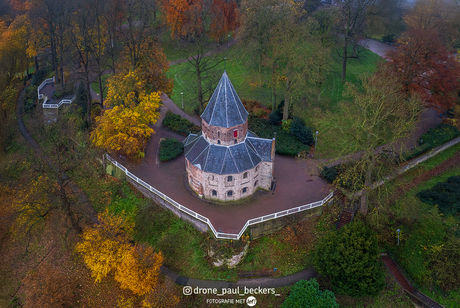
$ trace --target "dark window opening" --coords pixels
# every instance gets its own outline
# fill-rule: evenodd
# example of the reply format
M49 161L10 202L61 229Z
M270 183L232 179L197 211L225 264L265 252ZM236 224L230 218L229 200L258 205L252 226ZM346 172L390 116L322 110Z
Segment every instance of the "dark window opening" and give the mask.
M233 195L233 191L228 191L227 194L227 196L232 196Z
M243 179L246 179L248 176L248 172L245 172L243 175Z
M235 145L237 143L237 139L235 139L234 141Z
M216 190L212 190L212 196L217 196L217 191Z
M233 177L232 176L228 176L227 179L228 183L229 182L233 181Z
M217 143L220 144L221 144L220 140L218 140Z
M254 186L255 188L257 186L258 182L259 181L255 181Z
M243 187L242 193L246 193L247 191L247 187L245 187L244 189Z

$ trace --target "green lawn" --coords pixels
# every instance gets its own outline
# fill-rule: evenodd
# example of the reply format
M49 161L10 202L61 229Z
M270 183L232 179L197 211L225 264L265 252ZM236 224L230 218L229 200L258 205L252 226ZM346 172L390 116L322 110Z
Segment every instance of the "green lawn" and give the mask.
M107 89L106 87L107 79L113 75L111 74L105 74L107 75L102 75L101 78L103 86L103 97L105 100L107 93ZM97 77L94 82L91 84L91 88L98 94L100 94L99 83L99 81Z

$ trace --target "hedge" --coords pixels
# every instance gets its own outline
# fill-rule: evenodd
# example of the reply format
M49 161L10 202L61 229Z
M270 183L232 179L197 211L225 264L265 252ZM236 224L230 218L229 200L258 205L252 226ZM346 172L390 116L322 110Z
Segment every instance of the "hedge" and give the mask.
M436 183L432 188L420 191L415 195L423 202L432 205L437 205L440 211L444 214L450 214L455 215L460 213L460 176L453 176L448 178L446 182Z
M445 123L441 123L435 128L430 128L425 134L421 136L419 140L419 144L422 145L427 143L431 145L431 149L441 145L460 135L459 130L455 126Z
M276 153L281 155L292 156L296 156L300 153L304 151L308 153L310 147L304 144L293 135L287 132L282 129L281 125L276 125L270 124L267 120L260 118L251 118L249 122L249 129L262 138L267 138L271 139L275 136L274 133L276 133Z
M166 114L162 124L173 131L181 134L185 136L189 135L190 131L192 133L196 133L200 131L201 129L200 127L193 124L193 123L186 119L181 118L180 116L168 111Z
M174 138L166 138L160 141L160 143L159 158L161 162L165 162L174 159L183 153L184 149L184 147L182 143L176 139Z

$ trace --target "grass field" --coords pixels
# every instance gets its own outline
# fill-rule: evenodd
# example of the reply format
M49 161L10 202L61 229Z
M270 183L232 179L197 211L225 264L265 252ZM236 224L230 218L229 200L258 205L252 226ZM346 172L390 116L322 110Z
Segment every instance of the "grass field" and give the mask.
M243 52L240 46L236 45L229 50L220 54L221 59L227 58L227 60L218 65L215 70L215 77L217 82L225 68L232 83L241 99L254 99L259 101L266 106L272 103L272 90L262 83L261 80L270 80L270 71L262 72L262 77L254 70L253 66L246 65L248 56L242 56ZM178 106L181 106L182 100L181 92L183 94L185 111L189 113L193 112L197 105L195 77L190 65L186 63L170 66L169 76L174 78L174 89L171 98ZM327 109L334 109L338 101L342 100L342 94L344 86L341 80L341 72L342 64L340 58L337 53L333 53L331 57L331 66L322 90L322 96L327 103ZM378 63L383 61L381 57L367 50L363 50L358 59L349 59L347 67L347 76L346 81L356 83L360 74L374 72ZM284 96L283 87L277 87L277 102L281 101Z
M101 78L103 86L103 98L105 99L107 94L107 90L106 85L107 79L113 75L111 74L105 74L107 75L102 75ZM97 77L94 82L91 84L91 88L98 94L100 94L99 83L99 81Z

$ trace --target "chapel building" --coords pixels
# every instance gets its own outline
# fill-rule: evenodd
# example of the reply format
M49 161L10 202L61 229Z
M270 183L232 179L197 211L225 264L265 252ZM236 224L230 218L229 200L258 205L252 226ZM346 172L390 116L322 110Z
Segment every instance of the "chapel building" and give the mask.
M191 134L183 141L188 181L192 189L201 197L225 201L242 199L251 195L259 188L270 190L273 178L275 154L275 138L271 139L260 138L248 130L248 114L231 83L225 71L202 115L202 131L196 134Z

